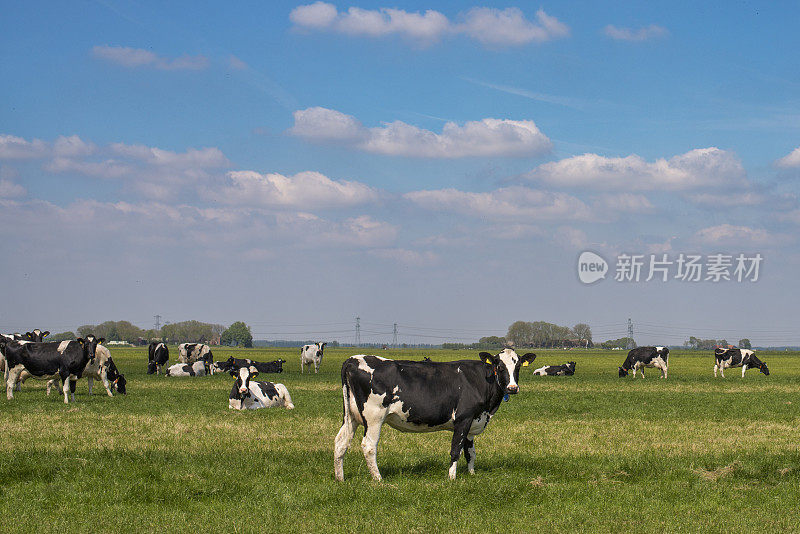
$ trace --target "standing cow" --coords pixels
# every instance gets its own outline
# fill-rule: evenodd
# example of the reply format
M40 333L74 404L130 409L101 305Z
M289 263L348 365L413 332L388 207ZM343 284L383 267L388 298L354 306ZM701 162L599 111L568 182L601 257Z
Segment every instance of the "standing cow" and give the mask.
M361 446L372 478L379 481L381 477L377 464L377 448L383 423L403 432L426 432L444 430L453 431L450 455L449 479L455 479L457 462L463 449L469 473L474 474L475 449L474 438L484 430L504 399L519 392L518 380L520 367L533 361L537 355L528 353L520 357L511 349L505 349L497 355L480 352L481 361L467 360L448 362L427 362L388 359L372 355L358 355L350 357L343 363L341 373L343 400L343 423L335 439L334 472L336 479L343 480L343 458L359 425L366 427Z
M318 373L319 366L323 357L324 346L328 343L322 342L312 344L304 345L301 350L301 373L303 373L305 364L314 364L315 373Z
M631 350L622 366L619 369L619 377L626 377L631 370L633 374L634 379L639 368L643 379L645 377L644 372L644 367L654 367L659 369L664 379L667 377L668 365L669 349L665 347L651 347L638 347Z
M82 375L87 364L95 361L97 345L103 342L104 338L97 339L94 335L89 335L84 338L66 341L49 343L19 342L7 342L4 337L0 342L5 345L7 399L13 399L13 389L23 371L27 371L31 375L40 379L49 379L58 377L62 380L65 403L69 403L69 392L74 402L75 383Z
M147 374L160 374L162 367L169 361L169 350L166 344L162 342L152 342L148 347L148 363Z
M758 368L760 372L768 376L770 373L766 364L758 359L753 350L734 348L730 349L724 348L717 348L715 351L715 358L714 375L716 378L718 369L723 379L724 377L724 369L732 367L742 367L742 379L745 375L747 368Z

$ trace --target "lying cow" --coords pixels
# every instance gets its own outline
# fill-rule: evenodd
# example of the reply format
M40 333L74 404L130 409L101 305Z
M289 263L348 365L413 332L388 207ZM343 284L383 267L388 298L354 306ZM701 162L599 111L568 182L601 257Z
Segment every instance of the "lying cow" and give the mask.
M252 410L271 407L284 407L288 409L294 409L290 394L285 384L251 380L259 374L254 366L242 366L235 373L236 378L229 396L229 408L241 410L247 409Z
M668 365L669 349L665 347L638 347L629 351L627 358L621 367L619 367L619 377L626 377L631 370L633 374L634 379L639 368L643 379L645 377L644 372L644 367L654 367L659 369L664 379L667 377Z
M148 347L148 363L147 374L160 374L163 366L169 361L169 350L166 344L162 342L152 342Z
M315 373L318 373L319 367L322 361L324 348L327 343L322 342L312 344L304 345L301 350L301 373L305 372L303 367L307 364L314 364Z
M567 363L557 366L547 366L539 368L533 371L533 374L539 376L570 376L574 375L575 369L575 361L571 361Z
M480 352L481 361L467 360L448 362L426 362L388 359L372 355L355 355L344 361L341 372L344 414L343 423L335 439L334 472L336 479L343 480L343 458L359 425L365 425L365 434L361 445L371 476L379 481L381 477L377 464L377 448L382 426L385 422L397 430L407 432L452 431L449 478L455 480L457 463L463 449L469 473L474 474L475 451L474 437L483 432L503 400L519 392L518 379L520 367L533 361L537 355L528 353L520 357L511 349L505 349L497 355Z
M768 376L770 374L767 365L758 359L753 350L735 348L729 349L717 348L715 351L715 358L714 375L716 378L718 369L724 379L724 369L732 367L742 367L742 379L745 375L747 368L758 368L760 372Z
M195 361L192 365L180 363L170 366L166 371L165 376L175 377L196 376L203 376L209 374L211 374L210 367L206 361L201 360L199 361Z
M229 356L228 360L215 362L212 366L212 372L229 372L234 376L237 369L244 367L252 366L260 373L282 373L282 366L285 360L280 359L270 362L260 362L248 359L240 359Z
M98 339L89 334L86 338L52 343L15 342L1 341L5 346L7 398L12 400L14 387L23 371L27 371L31 375L40 379L61 378L65 404L69 402L69 392L74 402L75 383L82 375L88 363L94 363L96 356L96 347L103 342L104 338Z
M178 346L179 352L178 361L181 363L191 364L199 360L206 360L210 366L213 361L213 356L210 348L208 345L197 343L183 343Z

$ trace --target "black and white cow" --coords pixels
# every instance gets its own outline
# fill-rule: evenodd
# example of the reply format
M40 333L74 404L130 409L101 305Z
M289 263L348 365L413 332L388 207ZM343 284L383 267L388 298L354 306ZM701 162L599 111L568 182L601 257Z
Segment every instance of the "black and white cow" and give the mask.
M87 380L90 397L93 393L93 380L100 380L103 384L108 396L113 397L112 389L121 394L126 394L126 386L127 382L124 375L119 373L119 370L111 357L110 351L103 345L96 346L96 356L94 361L87 364L84 370L83 375ZM51 389L55 384L55 380L50 380L47 384L46 394L50 395ZM20 377L20 381L23 382L30 376L25 370Z
M767 365L756 357L754 351L748 349L730 348L732 349L718 348L715 351L715 358L714 375L716 378L718 369L724 379L724 369L732 367L742 367L742 379L745 375L747 368L758 368L760 372L768 376L770 374Z
M547 366L539 368L533 371L533 374L539 376L570 376L574 375L575 369L575 361L571 361L567 363L557 366Z
M210 366L213 362L213 356L210 348L208 345L197 343L184 343L179 345L179 352L178 361L181 363L191 364L199 360L207 361Z
M241 410L247 409L252 410L271 407L284 407L288 409L294 409L291 397L285 384L251 380L259 374L254 366L242 366L234 374L236 378L229 396L229 408Z
M402 432L426 432L444 430L453 431L450 455L449 478L455 479L457 462L463 449L469 473L473 475L475 458L474 438L484 430L504 399L519 392L518 379L520 367L533 361L537 355L529 352L520 358L513 349L505 349L497 355L481 352L482 361L466 360L447 362L426 362L388 359L372 355L355 355L344 361L341 373L343 397L343 423L335 439L334 473L337 480L344 480L343 458L359 425L365 425L365 434L361 446L371 475L376 480L381 480L376 458L381 429L384 422Z
M200 360L190 364L177 363L171 366L166 371L165 376L174 377L199 376L203 376L211 373L210 368L206 361Z
M148 347L148 363L147 374L160 374L162 367L169 361L169 350L166 344L162 342L151 342Z
M631 370L635 379L637 369L641 371L641 377L645 378L644 371L644 367L654 367L659 369L662 375L661 378L667 378L669 349L665 347L638 347L631 350L622 366L619 369L619 377L626 377Z
M7 398L12 400L14 387L23 371L27 371L31 375L40 379L60 378L62 381L65 403L69 402L68 393L72 393L73 402L76 380L81 377L88 363L95 361L97 345L103 342L104 338L97 339L94 335L89 335L84 338L66 341L49 343L19 342L2 342L5 346Z
M252 366L260 373L282 373L282 366L285 360L280 359L270 362L260 362L248 359L242 359L229 357L228 360L215 362L211 367L214 372L229 372L234 376L236 370L242 367Z
M35 329L30 332L26 332L24 339L28 341L35 342L43 342L45 337L46 337L51 333L48 331L44 331L44 332L39 329Z
M324 346L328 343L322 342L312 344L304 345L301 350L301 373L303 373L305 364L314 364L315 373L317 373L323 357Z

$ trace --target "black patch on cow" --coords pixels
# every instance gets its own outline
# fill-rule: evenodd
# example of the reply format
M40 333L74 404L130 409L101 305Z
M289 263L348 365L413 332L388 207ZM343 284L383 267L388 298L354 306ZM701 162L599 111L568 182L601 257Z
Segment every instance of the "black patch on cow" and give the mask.
M261 381L256 382L256 383L263 394L268 398L272 400L279 398L279 394L273 383L269 382Z

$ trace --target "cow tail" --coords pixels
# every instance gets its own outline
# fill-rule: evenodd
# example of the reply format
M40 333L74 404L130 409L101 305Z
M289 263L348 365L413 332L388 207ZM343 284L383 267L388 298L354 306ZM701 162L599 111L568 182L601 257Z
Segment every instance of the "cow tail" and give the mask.
M349 406L350 386L347 377L346 367L347 362L346 360L342 366L341 372L341 376L343 396L343 426L350 424L350 420L351 416Z

